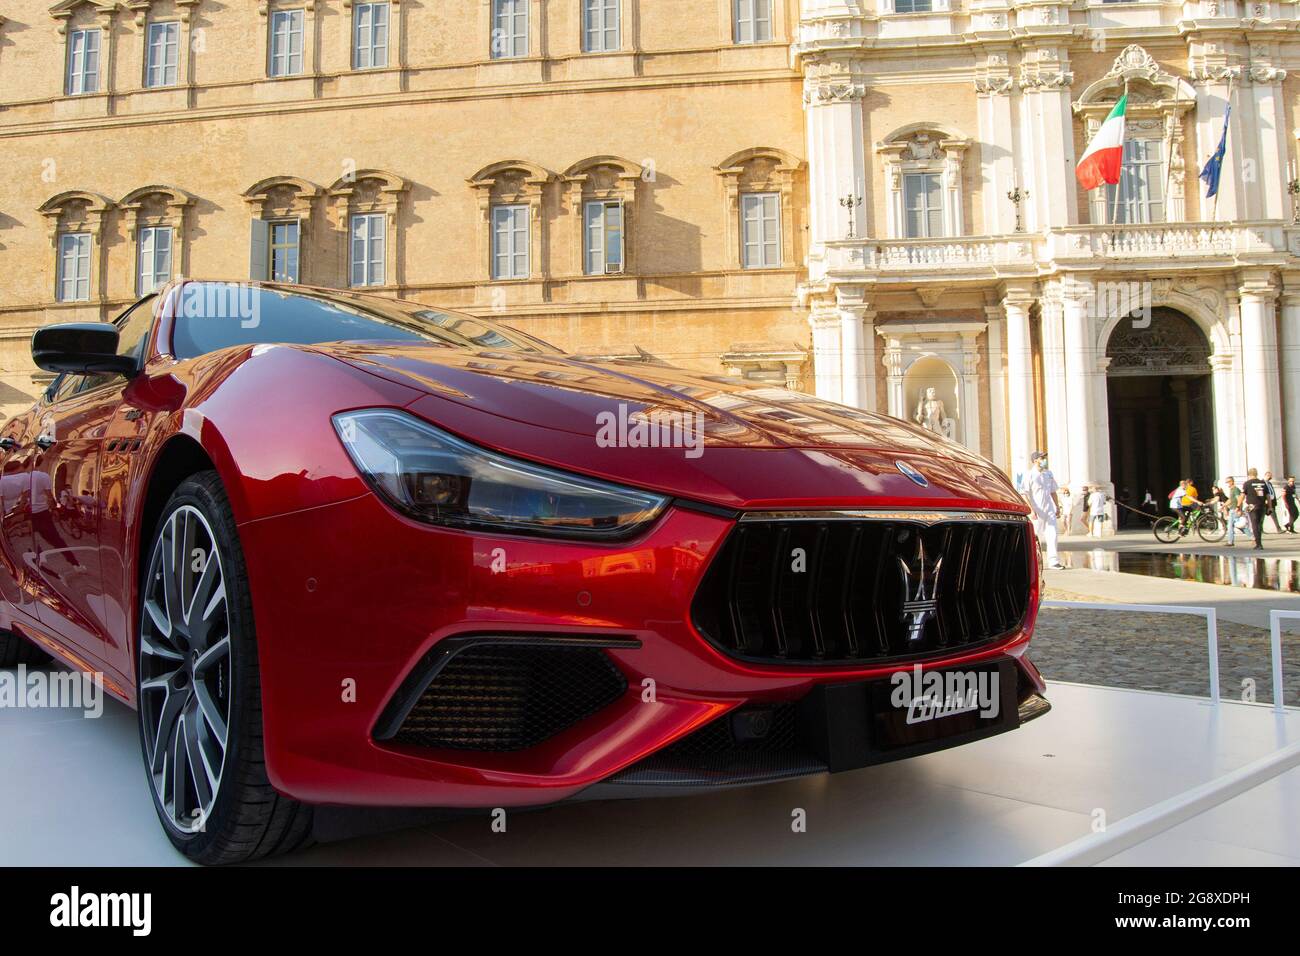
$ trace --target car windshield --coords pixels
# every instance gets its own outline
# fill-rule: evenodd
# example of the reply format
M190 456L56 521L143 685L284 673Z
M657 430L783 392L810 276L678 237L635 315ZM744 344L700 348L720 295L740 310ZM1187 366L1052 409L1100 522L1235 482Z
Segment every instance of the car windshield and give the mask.
M413 341L476 351L503 350L543 353L557 352L552 346L510 328L467 315L443 311L414 303L342 291L310 290L240 283L190 282L180 288L175 306L172 352L177 359L191 358L236 345L265 344L314 344L350 341Z

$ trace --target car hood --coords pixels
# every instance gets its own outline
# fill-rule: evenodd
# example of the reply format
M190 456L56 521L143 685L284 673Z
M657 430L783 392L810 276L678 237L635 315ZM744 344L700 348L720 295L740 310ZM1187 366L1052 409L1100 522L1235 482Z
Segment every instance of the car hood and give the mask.
M801 392L644 362L596 359L577 355L504 351L467 351L430 344L338 343L313 348L355 367L429 395L411 409L467 437L521 455L638 484L658 485L686 495L673 471L706 469L724 459L740 462L782 463L783 473L798 458L810 469L797 468L805 481L826 470L871 473L884 478L847 490L847 500L880 497L942 497L978 500L993 506L1022 506L1023 502L996 468L964 448L899 419L835 404ZM790 499L790 494L767 494L761 480L751 481L753 494L708 494L705 499L737 504ZM903 475L907 465L920 469L932 483L924 490ZM762 459L734 454L745 449L775 453ZM659 435L671 448L645 446Z

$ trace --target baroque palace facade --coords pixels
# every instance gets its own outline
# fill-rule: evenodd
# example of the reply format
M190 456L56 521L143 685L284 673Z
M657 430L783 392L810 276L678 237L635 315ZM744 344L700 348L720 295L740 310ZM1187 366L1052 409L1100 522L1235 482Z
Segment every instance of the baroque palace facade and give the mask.
M1033 447L1048 447L1057 477L1139 499L1190 474L1201 484L1248 467L1300 470L1300 368L1300 230L1296 226L1297 3L1231 0L460 0L452 2L329 0L6 0L0 10L0 151L8 162L0 190L0 410L12 413L43 387L26 353L31 330L45 322L108 319L140 294L177 275L351 285L501 318L541 337L589 354L654 359L781 385L930 424L1016 473ZM1118 189L1082 194L1072 172L1090 137L1125 91L1129 99L1124 179ZM1219 142L1229 101L1228 144L1218 199L1205 201L1196 173Z

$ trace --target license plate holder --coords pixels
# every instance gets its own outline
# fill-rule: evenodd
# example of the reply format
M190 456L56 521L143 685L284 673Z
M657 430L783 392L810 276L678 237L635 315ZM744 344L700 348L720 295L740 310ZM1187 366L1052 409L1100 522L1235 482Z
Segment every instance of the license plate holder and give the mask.
M983 715L979 709L944 711L931 715L932 707L926 705L925 683L901 706L895 706L895 684L892 678L820 685L800 702L798 720L802 744L822 759L833 773L934 752L1018 728L1019 724L1017 671L1013 659L999 658L976 664L922 671L924 675L939 674L947 687L949 674L969 675L985 682L985 689L996 689L997 715Z

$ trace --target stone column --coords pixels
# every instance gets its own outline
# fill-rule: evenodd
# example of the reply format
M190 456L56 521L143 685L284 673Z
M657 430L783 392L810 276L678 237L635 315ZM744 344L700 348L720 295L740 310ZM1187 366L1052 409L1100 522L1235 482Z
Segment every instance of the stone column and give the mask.
M856 408L865 408L865 357L866 349L863 318L859 309L851 307L841 307L838 311L840 322L841 360L841 403Z
M900 340L889 336L885 341L882 360L887 376L887 415L905 419L909 417L906 407L903 384L904 371L903 366L903 353Z
M1068 480L1075 495L1082 484L1091 484L1097 479L1095 454L1093 378L1096 366L1095 344L1087 291L1072 282L1064 291L1062 312L1066 406L1065 410L1066 436L1070 448Z
M1282 311L1280 344L1281 412L1285 445L1286 474L1300 474L1300 272L1283 274Z
M1217 352L1210 357L1214 408L1215 442L1218 477L1232 475L1239 480L1245 476L1246 464L1244 441L1241 429L1237 427L1235 411L1239 389L1239 383L1236 371L1237 364L1233 352Z
M1006 473L1014 475L1007 454L1007 409L1005 359L1005 312L1001 306L986 306L985 311L987 322L986 346L988 358L988 390L991 460Z
M1047 448L1052 458L1051 466L1059 482L1071 473L1071 445L1068 439L1070 424L1066 416L1068 404L1066 392L1065 348L1063 328L1064 307L1061 282L1055 280L1045 288L1041 301L1041 338L1045 428Z
M1242 368L1245 412L1244 429L1246 439L1247 467L1256 467L1262 475L1267 469L1279 473L1283 467L1281 416L1282 412L1279 373L1277 327L1275 309L1278 292L1268 272L1251 270L1245 273L1240 291Z
M813 307L809 320L812 332L815 392L818 397L833 402L841 402L840 333L840 317L837 309L830 305L818 305Z
M854 217L854 233L859 236L870 235L867 219L869 209L864 180L867 165L862 104L866 88L854 72L857 53L817 53L804 59L804 99L809 183L809 238L814 251L829 241L848 238L850 217ZM851 209L839 201L849 196L862 199L862 204Z
M1003 305L1006 313L1006 423L1009 440L1009 470L1012 475L1027 469L1029 456L1036 441L1036 413L1029 311L1032 299L1027 289L1008 289Z
M962 431L961 441L978 455L981 450L980 410L978 369L980 356L978 351L975 333L962 333L961 405Z

